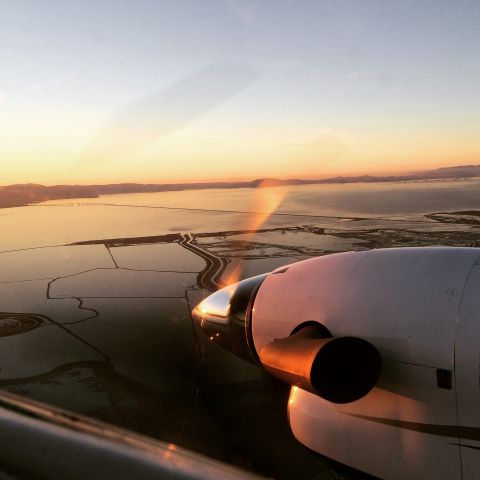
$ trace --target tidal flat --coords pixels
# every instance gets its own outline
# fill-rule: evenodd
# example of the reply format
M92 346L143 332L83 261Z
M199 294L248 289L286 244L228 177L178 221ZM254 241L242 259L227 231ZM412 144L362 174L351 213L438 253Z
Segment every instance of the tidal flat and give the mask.
M291 436L286 417L287 387L266 375L262 370L230 354L207 340L191 320L190 312L197 302L224 284L239 263L242 267L240 278L268 272L277 267L316 256L355 250L439 245L446 246L480 247L480 182L475 179L466 181L416 182L399 184L275 187L282 191L282 203L260 224L251 221L266 212L253 202L251 189L168 192L107 196L96 199L71 199L0 210L0 387L17 394L74 411L177 445L273 478L335 479L361 476L308 451Z

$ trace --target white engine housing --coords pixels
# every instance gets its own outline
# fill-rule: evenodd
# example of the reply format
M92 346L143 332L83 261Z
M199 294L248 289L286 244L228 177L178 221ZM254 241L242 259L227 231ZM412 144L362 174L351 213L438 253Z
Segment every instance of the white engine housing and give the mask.
M382 478L397 479L411 478L461 479L480 479L480 248L438 248L387 249L344 253L315 258L277 269L266 277L256 295L251 322L253 341L257 352L275 340L289 336L302 323L314 321L326 327L334 337L351 336L363 338L376 347L382 358L382 372L377 386L361 400L341 405L331 403L311 393L292 387L289 403L289 422L296 438L311 449L343 463Z

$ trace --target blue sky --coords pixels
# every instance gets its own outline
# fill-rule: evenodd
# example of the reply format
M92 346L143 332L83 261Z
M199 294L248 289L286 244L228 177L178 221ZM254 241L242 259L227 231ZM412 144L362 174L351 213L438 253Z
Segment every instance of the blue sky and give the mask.
M42 1L0 0L0 149L3 183L31 181L46 183L66 182L125 181L310 176L397 171L476 162L480 151L480 28L480 2L444 1L255 1L245 0L187 1ZM236 82L232 77L239 71L249 71L249 80ZM168 96L177 84L186 88L185 95ZM219 85L229 82L228 93L218 94ZM204 83L199 90L187 80L192 78ZM220 74L203 74L213 67ZM148 98L157 99L149 111ZM200 103L203 111L191 107ZM132 116L125 122L125 111Z

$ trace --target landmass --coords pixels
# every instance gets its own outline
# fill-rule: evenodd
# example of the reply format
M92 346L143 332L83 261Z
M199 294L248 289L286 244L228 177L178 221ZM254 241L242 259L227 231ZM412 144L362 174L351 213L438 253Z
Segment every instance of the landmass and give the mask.
M0 388L5 391L67 410L209 456L267 477L282 480L301 478L312 480L357 480L369 478L311 452L294 439L286 416L290 387L265 374L258 368L225 351L203 334L190 317L190 311L197 303L231 278L231 272L240 264L243 278L265 273L293 262L332 253L380 248L433 246L478 247L480 242L480 211L471 208L454 211L436 211L421 215L368 218L337 216L319 218L298 216L281 221L253 230L245 229L228 220L209 231L207 220L201 232L182 230L143 232L141 223L127 235L117 237L107 229L102 234L85 237L82 229L75 229L75 237L66 243L61 240L72 223L58 223L42 236L38 225L29 230L30 246L9 247L9 236L5 234L0 245ZM125 206L110 205L116 217L125 215ZM76 207L70 206L74 217Z
M323 184L368 183L417 181L428 180L463 179L480 177L480 165L464 165L462 166L447 167L401 175L379 176L370 175L348 176L338 176L320 179L258 179L252 181L234 182L207 182L185 183L151 184L126 183L97 185L58 185L48 186L30 183L4 186L0 186L0 208L15 207L52 200L75 198L97 198L102 195L133 193L144 193L219 188L229 189L238 188L256 188L267 180L269 185L298 185Z

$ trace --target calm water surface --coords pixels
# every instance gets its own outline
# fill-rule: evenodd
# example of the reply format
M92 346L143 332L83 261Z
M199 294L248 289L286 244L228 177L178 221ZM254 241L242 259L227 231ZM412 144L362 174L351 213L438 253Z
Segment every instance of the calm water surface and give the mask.
M278 190L284 198L275 215L270 216L255 235L247 232L254 216L245 212L263 211L261 203L255 203L253 190L210 190L105 196L100 198L49 202L40 205L0 210L0 386L18 394L78 412L184 447L275 478L335 479L359 476L301 447L291 435L286 418L287 387L264 374L262 370L239 359L206 340L190 319L190 309L223 282L240 260L243 266L242 277L270 271L274 268L317 255L364 248L421 245L478 245L480 209L479 180L366 185L306 186ZM447 212L472 211L467 214Z
M84 199L46 202L38 206L0 209L0 229L4 233L0 239L0 251L51 245L57 245L95 239L148 236L182 232L186 233L215 232L245 228L251 223L251 215L237 212L249 212L262 210L262 203L255 200L252 189L212 189L185 191L103 196L98 199ZM480 209L480 180L448 182L423 182L370 184L322 185L298 186L290 188L278 187L284 198L276 212L265 224L265 228L285 227L321 222L320 217L387 217L409 215L413 216L428 213Z

